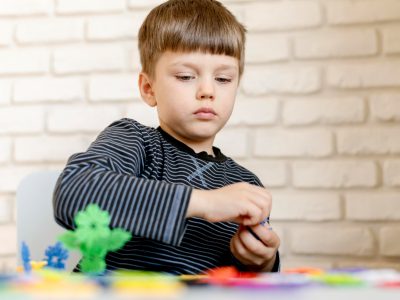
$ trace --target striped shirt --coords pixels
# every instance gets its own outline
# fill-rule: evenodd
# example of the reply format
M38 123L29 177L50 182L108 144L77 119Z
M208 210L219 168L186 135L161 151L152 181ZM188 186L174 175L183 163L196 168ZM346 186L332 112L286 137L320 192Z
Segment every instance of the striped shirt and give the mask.
M185 218L189 200L193 188L209 190L240 182L246 182L261 186L260 180L252 173L221 153L218 148L213 147L215 157L204 152L196 153L188 146L172 137L160 128L147 127L134 120L125 118L113 123L103 131L85 152L72 155L57 182L53 199L54 214L57 223L69 230L75 229L74 216L89 204L96 203L100 208L109 212L111 219L110 228L122 228L132 233L132 238L120 250L109 253L106 257L107 270L124 269L134 269L158 271L176 274L201 274L211 268L227 265L233 265L243 268L230 252L230 241L238 228L237 224L230 222L211 223L200 218ZM279 256L274 268L276 272L279 267Z

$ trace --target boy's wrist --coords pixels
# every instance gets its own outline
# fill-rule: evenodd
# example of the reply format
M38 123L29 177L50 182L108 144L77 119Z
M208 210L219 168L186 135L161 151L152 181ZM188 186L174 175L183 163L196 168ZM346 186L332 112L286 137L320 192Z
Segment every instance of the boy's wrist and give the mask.
M195 217L197 217L204 218L205 214L205 208L206 203L205 199L207 198L203 196L206 191L195 189L192 190L191 196L189 200L189 203L187 211L186 218Z

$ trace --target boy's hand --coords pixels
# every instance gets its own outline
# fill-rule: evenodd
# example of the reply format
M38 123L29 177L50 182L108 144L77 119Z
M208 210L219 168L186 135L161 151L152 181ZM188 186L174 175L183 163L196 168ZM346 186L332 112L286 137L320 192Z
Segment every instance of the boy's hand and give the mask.
M250 228L261 240L256 239L245 226L240 226L237 232L230 241L230 249L232 253L240 262L248 267L250 271L261 271L266 272L271 271L274 265L276 257L276 254L280 244L280 240L278 236L274 231L270 230L268 224L264 226L260 225L251 226Z
M260 223L264 218L270 214L272 199L271 195L265 188L243 182L239 182L214 190L200 190L194 189L190 201L187 213L187 217L192 217L194 216L201 217L211 222L215 222L230 221L242 224L246 226L251 226Z

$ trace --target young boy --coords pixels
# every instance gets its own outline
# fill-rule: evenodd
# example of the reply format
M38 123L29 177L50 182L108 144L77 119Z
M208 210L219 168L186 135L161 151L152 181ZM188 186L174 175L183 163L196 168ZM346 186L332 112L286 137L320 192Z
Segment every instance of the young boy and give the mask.
M279 271L279 237L268 227L260 224L271 212L271 196L256 176L227 157L217 148L213 146L214 138L230 117L244 64L245 29L225 7L215 0L170 0L153 9L147 17L139 31L139 48L141 57L142 71L139 76L139 86L142 97L147 104L157 108L160 126L154 129L127 118L115 122L104 130L86 152L73 155L58 180L54 195L54 213L57 222L68 229L74 229L74 215L91 203L96 203L111 214L111 227L120 227L131 232L133 237L121 250L107 254L106 261L108 270L123 269L135 269L161 271L176 274L198 274L219 266L233 265L244 271Z

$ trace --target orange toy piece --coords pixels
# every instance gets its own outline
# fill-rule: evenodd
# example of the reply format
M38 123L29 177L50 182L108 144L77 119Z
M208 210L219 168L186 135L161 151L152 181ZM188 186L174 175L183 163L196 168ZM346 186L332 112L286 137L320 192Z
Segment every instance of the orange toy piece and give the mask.
M282 273L293 274L298 274L315 275L320 275L326 272L322 269L309 267L302 267L300 268L292 268L283 270Z

